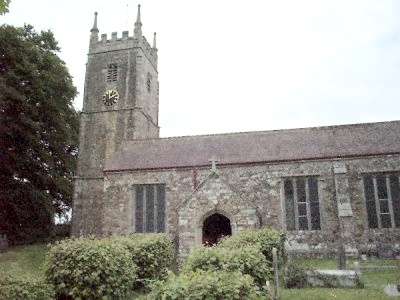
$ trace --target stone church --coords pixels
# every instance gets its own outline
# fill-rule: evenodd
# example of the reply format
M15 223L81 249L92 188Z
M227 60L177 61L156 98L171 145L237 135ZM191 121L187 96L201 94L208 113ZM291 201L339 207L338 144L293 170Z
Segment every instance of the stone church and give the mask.
M244 230L268 227L286 232L288 238L286 249L295 254L329 254L343 244L349 256L365 252L376 253L384 246L389 255L399 255L400 237L400 121L268 131L160 138L158 118L159 96L156 35L151 46L142 34L142 26L139 6L133 37L125 30L120 38L115 31L109 39L105 33L99 37L96 14L91 32L85 83L84 102L80 123L80 147L73 206L72 236L162 232L168 233L175 241L181 258L197 245L204 243L216 243L221 236L232 235Z

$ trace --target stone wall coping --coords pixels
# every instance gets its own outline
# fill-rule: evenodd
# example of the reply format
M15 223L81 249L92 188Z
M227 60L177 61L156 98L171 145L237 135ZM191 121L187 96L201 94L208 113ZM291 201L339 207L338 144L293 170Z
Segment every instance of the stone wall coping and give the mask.
M355 276L358 274L353 270L346 270L328 269L324 270L316 269L318 270L314 270L311 272L318 273L325 275L342 276Z

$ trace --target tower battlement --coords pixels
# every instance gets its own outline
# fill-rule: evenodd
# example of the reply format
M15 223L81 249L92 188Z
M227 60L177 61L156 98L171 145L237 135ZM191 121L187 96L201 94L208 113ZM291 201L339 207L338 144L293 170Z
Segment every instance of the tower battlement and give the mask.
M142 34L141 26L142 27L140 12L140 6L139 4L137 19L135 23L134 32L132 36L129 36L129 31L123 31L121 37L118 37L118 32L111 32L111 39L108 39L107 34L101 34L100 39L99 38L99 31L97 27L97 11L95 14L94 24L91 30L90 44L89 49L89 54L101 53L106 52L118 50L123 50L135 48L140 48L144 54L149 60L157 71L157 64L158 58L156 44L156 33L154 33L153 44L152 46Z
M89 54L99 53L104 52L134 48L141 48L145 56L149 59L157 70L157 65L158 57L157 52L158 52L157 48L151 46L150 44L144 36L129 36L129 31L123 31L122 36L118 37L118 33L114 31L111 35L111 39L108 39L107 34L101 34L100 39L91 39L90 44L89 50Z

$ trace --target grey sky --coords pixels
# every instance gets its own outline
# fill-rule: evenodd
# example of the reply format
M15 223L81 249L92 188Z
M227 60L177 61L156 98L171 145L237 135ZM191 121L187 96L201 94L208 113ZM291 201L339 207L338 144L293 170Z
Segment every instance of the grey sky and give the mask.
M81 109L86 58L94 11L98 12L98 26L101 33L118 32L119 37L125 29L132 34L138 3L142 5L143 33L151 43L153 31L157 31L157 44L159 51L160 115L161 136L167 136L262 130L393 120L400 119L400 0L273 1L251 0L246 1L224 0L213 1L157 0L130 1L122 0L73 0L65 1L43 0L12 0L9 13L0 17L0 22L16 25L31 24L38 30L51 28L62 49L61 55L72 75L80 93L76 100L76 107Z

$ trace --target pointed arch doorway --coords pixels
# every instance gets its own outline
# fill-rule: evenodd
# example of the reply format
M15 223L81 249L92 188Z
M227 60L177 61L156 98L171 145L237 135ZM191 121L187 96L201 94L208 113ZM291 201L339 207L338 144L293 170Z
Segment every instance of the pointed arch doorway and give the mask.
M203 223L202 230L202 243L205 245L210 245L217 244L219 240L223 237L232 235L232 228L230 219L219 213L214 213L206 218Z

